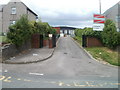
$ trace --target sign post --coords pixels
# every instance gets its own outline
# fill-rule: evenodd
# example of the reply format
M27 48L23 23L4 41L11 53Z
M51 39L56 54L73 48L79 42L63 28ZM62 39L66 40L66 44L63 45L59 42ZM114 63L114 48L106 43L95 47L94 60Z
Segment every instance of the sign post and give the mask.
M105 20L105 16L101 14L94 14L94 18L93 29L95 31L103 31Z

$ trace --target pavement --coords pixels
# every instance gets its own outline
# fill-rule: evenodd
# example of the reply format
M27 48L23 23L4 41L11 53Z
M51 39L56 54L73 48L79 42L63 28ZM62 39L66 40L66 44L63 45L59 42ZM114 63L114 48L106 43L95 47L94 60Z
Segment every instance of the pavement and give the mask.
M55 48L49 49L49 47L43 47L45 48L35 49L30 49L26 51L24 51L18 55L14 57L12 57L8 60L7 60L2 63L11 64L24 64L35 63L49 59L51 56L52 58L52 56L54 52Z

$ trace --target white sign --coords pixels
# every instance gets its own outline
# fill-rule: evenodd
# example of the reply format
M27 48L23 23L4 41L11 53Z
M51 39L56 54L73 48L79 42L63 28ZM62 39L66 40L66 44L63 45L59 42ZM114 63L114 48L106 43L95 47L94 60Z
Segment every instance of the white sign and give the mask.
M104 25L105 24L93 24L93 30L96 31L103 31Z
M105 16L101 14L94 14L93 18L94 17L93 23L94 22L93 26L93 30L96 31L103 31L105 20Z
M49 37L52 37L52 34L49 34Z

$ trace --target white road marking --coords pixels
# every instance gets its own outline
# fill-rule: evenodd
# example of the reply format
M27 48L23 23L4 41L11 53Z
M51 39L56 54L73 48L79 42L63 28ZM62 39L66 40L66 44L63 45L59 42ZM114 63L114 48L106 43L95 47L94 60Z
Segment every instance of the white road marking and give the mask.
M3 71L6 73L9 71L7 70Z
M28 73L31 75L38 75L43 76L45 74L35 73Z
M108 75L106 76L99 76L102 77L112 77Z
M38 56L38 54L33 54L33 56Z
M1 73L3 71L1 70L0 70Z

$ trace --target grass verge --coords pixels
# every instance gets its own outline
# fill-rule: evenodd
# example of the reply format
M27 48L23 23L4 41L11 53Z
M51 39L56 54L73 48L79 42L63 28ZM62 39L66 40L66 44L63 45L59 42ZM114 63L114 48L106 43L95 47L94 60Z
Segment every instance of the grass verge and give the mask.
M118 56L118 52L110 49L106 47L93 47L89 48L85 48L96 60L108 62L108 63L116 66L120 66L120 58ZM78 37L74 37L75 40L81 45L82 45L82 38Z
M74 39L75 40L81 45L82 45L82 38L75 36Z
M100 61L105 61L113 65L120 66L120 60L117 59L119 59L118 56L118 52L116 51L114 51L106 47L94 47L90 48L86 48L87 51L96 59Z
M0 43L5 42L7 42L7 40L6 36L0 36Z

